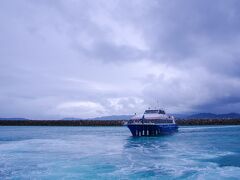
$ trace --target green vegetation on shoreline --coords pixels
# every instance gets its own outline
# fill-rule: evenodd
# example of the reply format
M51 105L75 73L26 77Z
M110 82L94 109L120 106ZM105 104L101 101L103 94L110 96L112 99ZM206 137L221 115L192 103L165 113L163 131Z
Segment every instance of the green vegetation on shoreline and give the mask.
M240 119L182 119L180 120L176 120L176 123L181 126L181 125L183 126L200 125L240 125Z
M0 126L123 126L127 121L125 120L0 120ZM181 126L196 125L240 125L240 119L188 119L186 120L176 120L176 123Z
M0 126L122 126L124 122L125 121L119 120L0 120Z

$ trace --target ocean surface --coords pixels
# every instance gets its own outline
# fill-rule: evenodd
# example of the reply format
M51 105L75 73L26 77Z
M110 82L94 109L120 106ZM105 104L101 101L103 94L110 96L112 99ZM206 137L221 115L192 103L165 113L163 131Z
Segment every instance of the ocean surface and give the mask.
M174 134L158 137L141 137L133 138L130 133L127 127L30 127L14 127L0 127L0 179L215 179L240 179L240 126L202 126L180 127L179 132Z

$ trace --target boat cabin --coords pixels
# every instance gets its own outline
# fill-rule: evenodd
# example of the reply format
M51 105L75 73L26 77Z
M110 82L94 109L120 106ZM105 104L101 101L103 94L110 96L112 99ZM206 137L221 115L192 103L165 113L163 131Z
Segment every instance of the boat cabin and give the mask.
M144 114L166 114L164 110L145 110Z
M148 109L147 111L146 109L143 115L136 115L131 118L132 119L128 121L128 124L132 124L136 123L143 124L170 124L175 123L174 118L175 117L166 114L164 110L157 109L159 110L153 109Z

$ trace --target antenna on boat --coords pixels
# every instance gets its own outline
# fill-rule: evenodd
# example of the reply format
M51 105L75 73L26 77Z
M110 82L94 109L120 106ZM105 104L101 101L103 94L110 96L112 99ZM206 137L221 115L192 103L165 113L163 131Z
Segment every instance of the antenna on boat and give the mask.
M158 99L156 97L155 104L155 109L160 109L160 104Z

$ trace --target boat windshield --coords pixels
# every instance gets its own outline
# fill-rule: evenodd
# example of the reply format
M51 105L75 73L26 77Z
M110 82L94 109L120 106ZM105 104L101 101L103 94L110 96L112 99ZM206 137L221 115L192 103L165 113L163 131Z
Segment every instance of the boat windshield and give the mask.
M156 114L157 112L157 115L159 111L157 110L146 110L144 114Z
M165 111L161 110L147 110L143 113L146 114L165 114Z
M159 114L165 114L165 111L161 110L159 110Z
M171 119L136 119L134 120L130 120L129 119L128 124L139 123L151 123L158 124L171 123L171 124L175 122Z

